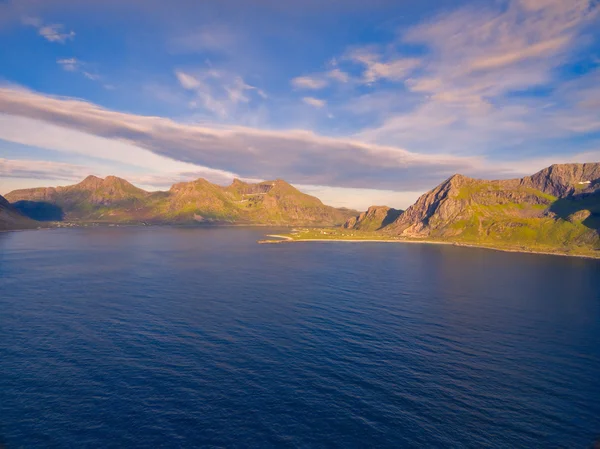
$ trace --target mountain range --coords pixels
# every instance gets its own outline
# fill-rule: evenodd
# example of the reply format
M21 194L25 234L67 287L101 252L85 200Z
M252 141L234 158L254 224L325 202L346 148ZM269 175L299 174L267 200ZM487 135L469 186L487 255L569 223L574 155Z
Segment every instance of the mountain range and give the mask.
M326 206L317 198L304 194L283 180L248 183L236 179L228 186L215 185L203 179L175 184L167 191L147 192L118 177L110 176L103 179L90 175L80 183L69 186L16 190L0 198L0 229L32 228L43 222L186 224L194 223L287 225L300 226L338 226L343 232L380 238L434 240L498 247L570 252L571 251L600 251L600 163L552 165L531 176L507 180L484 180L455 175L423 195L411 206L403 211L384 206L373 206L363 213Z
M526 248L542 250L572 250L577 248L600 249L600 163L552 165L531 176L517 179L488 181L455 175L423 195L411 206L390 222L384 213L374 215L371 210L347 221L344 228L360 230L360 222L370 215L372 219L368 226L383 237L396 237L450 241L498 247Z
M303 193L281 179L251 184L235 179L230 186L225 187L213 184L203 179L175 184L168 191L148 192L137 187L125 180L114 176L103 178L89 176L80 183L64 187L53 187L16 190L7 194L6 198L11 204L12 209L33 220L48 221L127 223L149 223L158 224L173 223L184 224L189 223L298 225L333 226L342 224L347 218L358 213L351 210L334 208L323 204L319 199Z

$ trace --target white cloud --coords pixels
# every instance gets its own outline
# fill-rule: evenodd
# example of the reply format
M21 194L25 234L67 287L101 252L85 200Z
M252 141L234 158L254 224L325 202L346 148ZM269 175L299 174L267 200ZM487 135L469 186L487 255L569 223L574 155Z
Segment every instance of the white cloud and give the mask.
M253 92L263 99L267 98L266 93L262 90L248 84L244 80L241 76L226 71L211 68L207 69L196 70L192 73L185 72L181 70L176 70L175 74L179 83L184 89L194 92L194 96L189 103L190 107L194 108L201 107L218 117L223 119L228 117L237 109L240 104L250 103L251 99L249 92Z
M419 66L422 62L420 58L414 58L404 57L393 54L385 56L381 53L379 49L373 46L366 46L349 49L342 59L363 66L362 82L369 84L373 83L379 80L387 80L396 82L405 80L411 72Z
M405 209L416 201L425 191L402 191L369 189L347 188L341 188L324 186L296 185L297 188L306 193L317 197L324 203L336 207L344 207L363 211L374 205L383 205L400 209Z
M57 59L57 64L61 66L65 71L72 72L77 72L82 74L86 78L93 81L101 82L103 87L108 90L114 89L114 85L103 83L102 78L99 74L95 73L89 68L89 64L72 57L73 58L67 58Z
M524 174L521 163L510 162L500 164L477 157L454 156L446 154L420 154L393 146L372 144L346 138L331 138L300 130L269 130L236 126L226 126L182 124L166 118L145 116L111 111L81 100L52 97L13 87L1 87L0 92L0 111L6 114L0 120L0 138L19 143L104 158L140 166L151 166L157 173L172 168L172 172L195 172L199 166L208 167L247 178L271 179L280 177L294 183L301 184L400 190L417 190L429 188L455 172L484 177L506 177Z
M91 173L89 168L77 165L59 162L38 160L11 160L0 157L0 176L10 178L40 178L48 180L71 180L80 179Z
M44 24L41 19L33 17L24 17L21 22L25 25L31 26L36 28L40 36L44 37L47 41L64 44L68 40L73 40L75 36L75 31L65 31L64 25L60 24Z
M29 118L0 114L0 139L21 144L107 161L131 167L137 167L146 172L163 172L173 173L197 171L205 168L194 164L178 161L154 153L125 140L106 138L59 126L49 123ZM230 173L232 178L238 175ZM116 164L107 164L113 166Z
M63 32L64 26L60 24L52 24L41 27L37 32L43 37L50 42L64 43L68 40L74 39L75 35L75 31Z
M69 71L75 71L79 69L79 61L75 58L66 58L62 59L57 59L56 63L63 67L64 70Z
M197 88L201 85L200 81L191 75L188 74L181 71L176 71L175 74L179 82L182 87L189 90L193 90Z
M428 151L447 151L461 154L478 149L493 148L497 153L504 148L517 148L551 138L566 137L575 132L590 132L600 129L599 121L593 117L594 113L576 102L577 92L590 83L586 80L595 74L580 76L566 88L555 69L568 62L575 51L579 53L589 40L580 37L599 14L600 8L590 0L510 0L503 6L465 7L405 30L396 46L420 45L427 49L418 68L404 84L412 96L401 90L389 93L399 104L406 99L420 99L418 106L406 111L391 113L381 109L362 112L380 114L383 122L356 135L362 139L383 144L392 142ZM376 68L377 53L371 50L359 52L354 57L371 68ZM543 96L518 97L512 94L540 87L552 88Z
M341 186L360 186L404 188L415 183L426 186L457 171L476 171L482 168L480 160L439 154L433 155L420 155L396 147L367 144L355 140L324 137L311 132L298 130L277 131L235 126L205 126L181 124L165 118L140 116L107 110L80 100L51 97L12 87L0 88L0 111L6 114L0 123L0 138L41 147L66 148L71 152L92 151L100 157L111 157L122 162L140 165L138 161L148 161L148 155L139 153L141 148L151 151L161 158L166 157L193 164L220 169L246 177L266 179L282 177L296 183ZM64 126L80 133L78 139L65 139L60 131ZM91 133L102 140L83 143ZM35 120L18 119L15 115ZM51 123L44 126L39 121Z
M337 81L344 83L348 82L350 78L348 74L338 68L335 68L326 73L328 77Z
M313 76L301 76L292 79L291 82L292 86L297 89L301 89L316 90L321 89L327 86L327 81L321 77Z
M370 84L382 79L393 81L404 81L410 73L421 64L421 60L417 58L409 58L394 56L390 56L385 58L375 49L371 47L354 48L346 54L345 59L364 66L364 71L362 77L363 82Z
M306 104L319 109L324 107L326 105L326 101L324 100L312 97L305 97L301 100Z
M86 71L82 71L83 76L93 81L97 81L101 79L100 75L96 74ZM108 89L110 89L109 85L104 86Z

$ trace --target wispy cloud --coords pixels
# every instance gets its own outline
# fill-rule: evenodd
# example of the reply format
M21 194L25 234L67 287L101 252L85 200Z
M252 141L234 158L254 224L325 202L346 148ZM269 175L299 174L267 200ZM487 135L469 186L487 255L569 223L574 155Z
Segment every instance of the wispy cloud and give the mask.
M324 107L326 105L326 101L324 100L312 97L305 97L301 100L306 104L319 109Z
M103 87L110 90L114 88L112 85L104 83L102 76L96 73L91 69L89 68L89 64L72 57L73 58L67 58L57 59L57 64L62 67L65 71L72 72L78 72L86 78L93 81L101 82Z
M192 108L200 107L221 118L226 118L241 104L251 102L250 92L253 92L264 100L267 96L264 91L246 83L242 77L224 70L218 70L211 68L206 69L196 70L192 73L181 70L176 70L175 75L181 87L194 93L194 97L190 100L189 105Z
M590 0L509 0L506 6L465 7L404 31L395 46L401 48L405 45L421 46L425 51L418 68L404 83L404 88L388 92L398 102L408 98L419 99L417 106L407 112L386 114L381 125L358 133L360 138L379 143L397 142L409 147L433 151L443 150L463 153L469 149L492 147L498 152L501 147L509 148L549 138L565 137L578 130L570 124L580 123L579 132L590 132L598 129L598 120L593 119L594 112L574 100L581 89L591 90L589 78L598 78L593 72L580 76L570 84L561 79L556 69L572 60L574 51L581 51L588 41L581 36L599 15L598 3ZM365 73L365 80L373 70L381 73L372 50L355 52L353 57L370 68ZM520 95L541 86L549 89L545 95Z
M327 80L320 76L300 76L292 79L291 82L292 86L297 89L301 89L316 90L324 88L328 84Z
M69 40L73 40L75 36L75 31L66 31L64 25L60 24L44 24L41 19L34 17L26 17L22 19L23 24L34 27L37 29L39 35L48 40L46 41L64 44Z
M75 58L64 58L62 59L57 59L57 64L59 64L64 70L69 71L76 71L79 69L80 65L79 61Z
M385 57L376 49L372 47L364 47L352 49L344 56L344 59L363 66L364 70L362 77L362 81L366 83L373 83L379 80L403 81L414 69L420 65L422 61L417 58L412 58L397 56L391 56Z
M339 82L345 83L349 81L351 79L350 78L349 74L343 71L338 68L334 68L326 73L326 75L330 78Z
M38 160L20 160L0 158L0 176L10 178L20 178L56 180L77 180L91 173L90 169L86 167L67 163Z
M130 151L116 148L125 144L148 150L160 156L238 174L245 177L264 179L283 177L298 184L418 190L431 187L451 174L458 172L479 176L504 177L523 173L519 170L519 164L500 165L481 158L454 156L446 154L420 154L391 146L371 144L352 139L324 137L307 131L293 130L279 131L233 126L218 126L183 124L166 118L142 116L108 110L81 100L52 97L13 87L2 87L0 91L0 111L9 114L0 124L0 138L43 147L45 139L52 138L56 146L68 146L76 151L82 146L58 137L55 130L45 134L40 121L76 130L87 135L99 136L107 140L103 145L97 144L99 155L112 151L117 159L131 153L133 160L140 159ZM14 115L35 120L16 131L15 120L22 120Z
M168 45L170 50L175 53L200 53L209 52L228 53L234 50L239 43L238 36L230 28L223 25L212 24L197 28L177 35L168 41Z

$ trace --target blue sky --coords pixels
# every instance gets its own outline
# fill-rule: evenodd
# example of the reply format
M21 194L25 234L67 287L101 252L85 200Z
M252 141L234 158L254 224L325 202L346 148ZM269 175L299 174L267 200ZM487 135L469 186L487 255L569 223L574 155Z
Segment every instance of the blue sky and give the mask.
M106 0L102 2L67 0L0 0L0 193L23 187L72 184L89 174L122 176L147 189L167 189L172 183L201 177L225 185L234 177L251 180L283 178L330 204L363 209L374 203L406 208L420 194L455 173L486 178L509 178L530 174L553 163L600 161L600 3L596 0L425 0L420 2L397 0L309 0L290 2L274 0L201 2L189 0Z

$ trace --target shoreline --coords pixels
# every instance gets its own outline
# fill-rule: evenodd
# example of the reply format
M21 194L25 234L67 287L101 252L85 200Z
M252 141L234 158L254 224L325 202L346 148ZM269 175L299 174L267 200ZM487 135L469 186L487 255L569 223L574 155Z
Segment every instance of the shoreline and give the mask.
M258 244L270 244L293 243L309 242L332 243L338 242L345 243L397 243L418 244L445 245L470 248L476 248L496 251L516 253L572 257L595 260L600 260L600 251L598 255L574 254L559 252L504 248L465 243L445 241L427 240L391 239L295 239L287 235L275 234L268 234L264 236L277 240L262 239L257 241ZM209 228L214 226L159 225L118 224L97 224L90 226L51 226L34 228L4 229L0 230L0 233L62 229L97 227L167 227L171 226L178 227L203 228ZM288 226L266 225L213 225L217 227L286 227Z
M598 256L581 254L573 254L561 252L540 251L532 250L523 250L488 246L456 242L452 242L429 240L411 240L389 239L295 239L289 236L273 235L269 235L265 236L279 238L282 240L259 240L258 244L273 244L290 243L313 242L326 242L359 243L363 242L368 243L397 243L420 244L443 245L471 248L476 248L496 251L540 255L546 255L568 257L574 257L595 260L600 260L600 253Z

